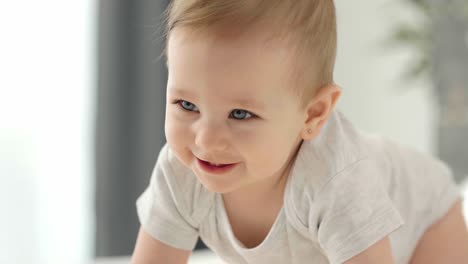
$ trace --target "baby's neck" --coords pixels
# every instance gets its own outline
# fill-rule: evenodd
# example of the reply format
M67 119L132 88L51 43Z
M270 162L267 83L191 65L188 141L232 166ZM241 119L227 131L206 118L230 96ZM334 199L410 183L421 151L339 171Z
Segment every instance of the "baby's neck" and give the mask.
M273 202L276 204L282 204L287 181L288 176L289 172L287 171L282 175L277 177L273 177L273 181L266 180L252 185L247 186L241 189L228 193L222 194L223 199L225 204L232 208L253 207L261 206L265 206L265 204L270 204Z

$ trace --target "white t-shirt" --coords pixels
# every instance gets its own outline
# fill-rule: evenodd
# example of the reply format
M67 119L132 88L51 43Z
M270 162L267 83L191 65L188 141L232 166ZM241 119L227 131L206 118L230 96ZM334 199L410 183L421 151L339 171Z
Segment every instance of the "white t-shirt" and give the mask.
M389 234L395 263L407 263L424 231L444 215L462 194L452 178L450 169L439 160L422 154L379 136L365 134L355 128L338 110L334 110L318 137L313 140L303 142L287 181L283 205L269 233L262 243L254 248L246 248L233 234L220 194L209 192L198 180L191 170L187 168L176 158L167 145L162 148L152 174L149 186L137 201L137 211L142 226L152 237L174 247L187 250L193 250L198 237L226 263L282 263L341 263L358 254Z

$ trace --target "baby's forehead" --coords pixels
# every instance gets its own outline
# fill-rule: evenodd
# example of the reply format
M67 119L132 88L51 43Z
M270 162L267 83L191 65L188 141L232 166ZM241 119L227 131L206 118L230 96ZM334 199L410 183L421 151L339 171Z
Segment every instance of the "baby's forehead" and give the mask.
M245 52L252 51L259 53L273 52L278 55L283 55L292 51L292 48L288 39L278 36L272 31L264 28L266 26L252 26L252 28L241 30L216 28L201 30L194 29L193 27L182 27L174 29L169 36L169 42L177 42L181 45L186 44L191 44L196 42L200 43L211 48L222 48L228 50L236 50L241 49Z
M270 75L270 78L274 78L273 74L285 77L291 76L294 71L297 61L295 60L294 51L287 41L273 37L271 34L263 32L259 29L250 31L235 35L231 34L216 34L216 31L193 32L188 28L177 28L172 32L168 50L168 64L180 53L194 57L197 61L210 62L215 64L219 67L227 68L231 67L249 70L253 73L264 74ZM281 69L272 70L274 66ZM189 57L185 56L186 60ZM254 75L249 78L254 78Z

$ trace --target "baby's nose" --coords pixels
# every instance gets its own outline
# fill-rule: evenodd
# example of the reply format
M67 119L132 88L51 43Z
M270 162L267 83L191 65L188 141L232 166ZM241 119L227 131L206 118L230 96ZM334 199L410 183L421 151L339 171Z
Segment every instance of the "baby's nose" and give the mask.
M199 128L196 132L195 140L195 144L201 149L207 152L214 153L218 153L226 150L228 145L228 140L226 136L225 129L219 126L212 125L210 126L204 126Z

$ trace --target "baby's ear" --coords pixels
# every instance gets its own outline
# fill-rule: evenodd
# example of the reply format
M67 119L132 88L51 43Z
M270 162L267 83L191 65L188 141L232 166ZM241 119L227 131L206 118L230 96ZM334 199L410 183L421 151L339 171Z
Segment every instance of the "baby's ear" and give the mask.
M333 84L320 88L315 95L307 105L305 109L305 120L303 132L302 131L301 135L304 140L310 140L316 137L327 120L330 114L334 108L337 102L341 95L341 88L338 86Z

